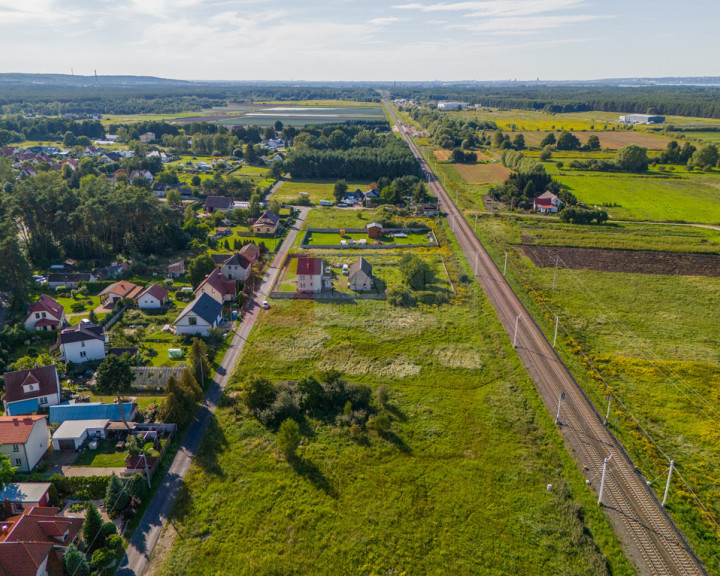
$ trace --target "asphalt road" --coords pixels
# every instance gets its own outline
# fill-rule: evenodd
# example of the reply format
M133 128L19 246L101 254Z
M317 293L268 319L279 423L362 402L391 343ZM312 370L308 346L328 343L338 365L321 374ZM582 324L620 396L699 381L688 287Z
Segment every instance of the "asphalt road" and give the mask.
M165 475L130 542L116 575L123 576L142 575L151 560L153 551L160 537L164 525L168 519L179 490L196 454L203 436L243 349L245 343L258 316L262 312L261 303L266 299L286 255L297 235L310 209L302 207L297 220L284 241L269 267L262 282L260 290L255 294L211 383L194 420L186 432L179 449L168 471Z
M385 102L401 133L427 177L430 189L437 196L454 234L467 259L474 267L475 275L494 307L528 374L534 382L540 396L553 418L558 414L559 429L573 455L582 467L589 485L599 492L604 463L607 463L603 499L604 508L628 556L642 575L700 576L707 573L688 542L669 516L630 459L623 446L604 425L602 419L529 312L517 296L436 177L390 106Z

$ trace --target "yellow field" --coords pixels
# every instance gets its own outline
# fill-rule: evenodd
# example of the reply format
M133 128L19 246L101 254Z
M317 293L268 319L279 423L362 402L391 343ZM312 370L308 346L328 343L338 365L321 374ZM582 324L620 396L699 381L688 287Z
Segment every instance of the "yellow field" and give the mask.
M471 184L500 184L504 182L510 174L510 170L498 163L493 164L453 164L453 167L464 180Z

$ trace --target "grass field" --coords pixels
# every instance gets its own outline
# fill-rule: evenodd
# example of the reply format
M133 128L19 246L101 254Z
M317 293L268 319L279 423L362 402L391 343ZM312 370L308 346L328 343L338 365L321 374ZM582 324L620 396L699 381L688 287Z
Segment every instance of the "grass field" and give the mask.
M480 220L481 237L489 241L499 263L506 249L511 254L509 276L551 338L555 313L560 316L563 356L600 411L604 411L606 391L614 392L630 412L614 403L611 422L638 466L661 496L668 465L664 453L677 462L681 476L674 478L668 508L683 527L713 575L720 574L720 551L718 534L708 516L720 519L720 502L716 488L720 482L720 439L716 423L720 410L720 353L714 333L720 318L720 309L712 304L720 299L720 283L717 278L664 276L559 270L556 291L552 291L554 270L537 268L508 244L524 235L538 237L540 243L585 246L593 243L590 227L573 227L524 219L486 217ZM595 246L622 248L704 250L709 243L716 251L720 234L710 231L662 229L655 232L648 226L627 226L597 229ZM710 513L701 512L680 477L697 492ZM657 446L641 431L647 430ZM590 368L589 359L598 372Z
M279 202L292 202L297 200L301 193L306 193L313 204L317 204L320 200L336 201L333 194L334 190L335 180L331 181L321 181L295 180L291 179L284 182L280 188L271 197ZM348 182L348 189L352 191L359 187L363 192L367 190L369 182Z
M588 138L592 135L598 136L602 148L617 149L632 144L644 147L650 150L664 150L670 140L664 137L631 130L618 130L616 131L594 131L574 132L574 134L583 144L587 143ZM526 146L533 147L540 147L542 141L549 132L545 131L526 131L520 133L524 136ZM514 136L514 132L507 133L512 139ZM555 132L556 137L559 134Z
M470 184L502 184L512 172L500 163L490 164L453 164L453 168L464 180Z
M356 240L368 240L368 244L374 242L368 239L367 233L346 233L343 237L338 233L315 232L308 234L306 240L309 245L327 245L340 246L342 241ZM393 248L393 245L401 246L408 245L427 244L429 240L426 232L410 232L403 238L392 237L386 234L381 239L382 244L387 244L389 248ZM357 248L362 249L363 245L358 245Z
M217 412L217 421L207 435L175 508L173 523L179 534L162 574L184 575L223 573L232 565L236 574L527 574L632 574L614 536L519 364L494 313L476 285L460 283L459 276L470 269L454 260L449 246L435 250L449 256L452 280L460 285L458 297L449 305L408 310L393 308L384 302L361 301L348 305L307 301L278 301L261 318L251 334L233 379L233 389L250 374L263 374L276 381L293 380L331 367L342 371L351 382L389 386L393 432L384 436L366 432L354 440L342 429L310 418L302 421L303 443L294 468L277 456L274 434L227 401Z

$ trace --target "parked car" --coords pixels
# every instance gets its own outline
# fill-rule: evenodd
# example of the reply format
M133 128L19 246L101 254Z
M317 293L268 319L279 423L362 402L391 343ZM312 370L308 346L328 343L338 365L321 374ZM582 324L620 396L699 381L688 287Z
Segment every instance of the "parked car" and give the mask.
M267 310L268 309L270 308L269 304L266 299L262 304L262 308Z

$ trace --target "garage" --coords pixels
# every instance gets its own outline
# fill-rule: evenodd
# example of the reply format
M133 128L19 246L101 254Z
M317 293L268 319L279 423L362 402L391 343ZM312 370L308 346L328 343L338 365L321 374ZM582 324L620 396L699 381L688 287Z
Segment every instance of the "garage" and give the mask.
M53 446L55 450L76 450L81 448L86 441L106 439L106 430L111 420L105 419L100 420L67 420L63 422L52 436Z

